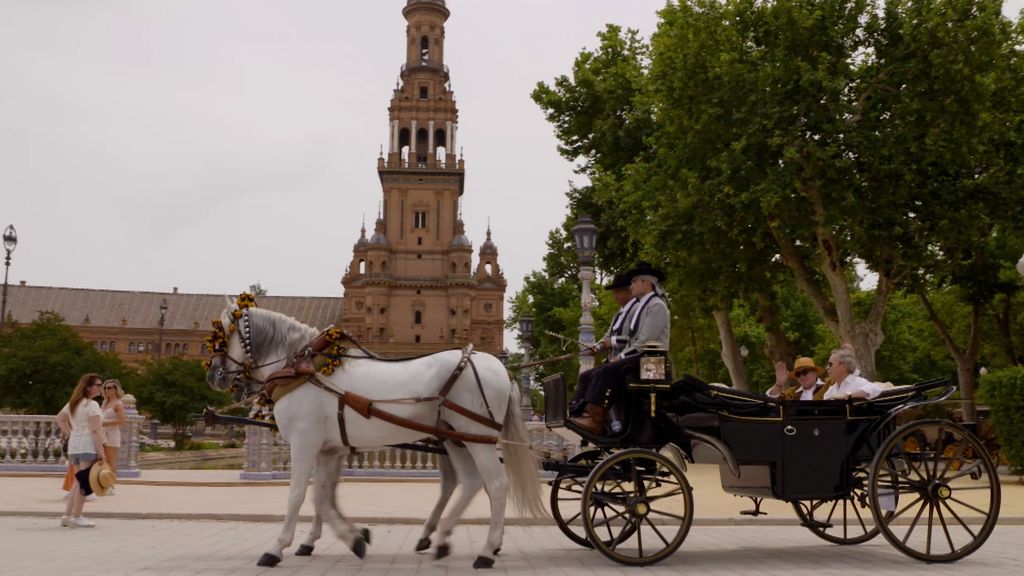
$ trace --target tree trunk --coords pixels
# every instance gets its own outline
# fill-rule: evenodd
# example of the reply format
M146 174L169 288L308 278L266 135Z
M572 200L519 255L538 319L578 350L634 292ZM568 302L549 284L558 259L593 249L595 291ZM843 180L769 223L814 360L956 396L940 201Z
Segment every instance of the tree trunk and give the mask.
M1008 295L1004 295L1002 305L997 307L996 316L997 327L1004 354L1010 366L1015 366L1020 365L1016 352L1011 332L1011 310L1012 298Z
M721 352L722 359L729 373L733 387L740 390L749 391L749 387L744 360L736 344L728 311L716 308L713 312L722 347Z
M798 353L795 345L786 335L782 327L781 315L773 294L758 291L756 295L758 306L756 317L757 322L762 325L765 331L766 339L764 351L767 357L773 361L784 361L788 366L792 366Z
M972 304L971 312L969 341L966 349L961 349L954 340L946 324L937 314L923 290L918 289L917 294L929 317L957 364L957 373L962 405L962 418L964 423L973 423L977 421L974 395L976 387L976 375L977 359L980 352L982 307L979 303Z

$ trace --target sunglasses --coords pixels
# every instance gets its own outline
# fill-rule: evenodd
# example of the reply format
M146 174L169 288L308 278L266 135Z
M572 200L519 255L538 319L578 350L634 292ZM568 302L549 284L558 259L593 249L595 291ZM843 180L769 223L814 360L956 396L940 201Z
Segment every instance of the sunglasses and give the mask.
M802 377L808 374L815 373L817 372L813 370L802 370L800 371L795 372L795 376L798 377Z

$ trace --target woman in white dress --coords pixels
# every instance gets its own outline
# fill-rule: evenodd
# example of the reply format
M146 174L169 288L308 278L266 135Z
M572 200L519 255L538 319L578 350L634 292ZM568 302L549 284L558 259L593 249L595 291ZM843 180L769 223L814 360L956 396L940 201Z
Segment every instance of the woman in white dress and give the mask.
M99 404L92 398L100 394L103 381L99 374L87 373L80 378L68 402L57 415L56 422L68 443L67 456L70 464L78 470L83 470L95 463L103 462L105 458L103 447L102 422L102 414ZM85 497L76 478L66 505L65 515L61 519L61 526L76 528L91 528L95 524L82 516Z
M126 415L123 400L124 392L118 379L108 379L103 383L102 424L104 435L104 451L107 463L116 474L117 470L119 449L121 445L121 427L126 421ZM113 495L113 488L107 494Z

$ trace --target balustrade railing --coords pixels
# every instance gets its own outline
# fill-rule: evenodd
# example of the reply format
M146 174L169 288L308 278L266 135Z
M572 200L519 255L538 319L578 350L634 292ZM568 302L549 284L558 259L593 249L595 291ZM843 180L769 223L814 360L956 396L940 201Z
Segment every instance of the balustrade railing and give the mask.
M22 415L0 414L0 471L35 472L62 472L66 470L68 456L63 452L60 431L54 415ZM139 433L141 418L136 410L134 397L127 394L124 398L127 420L122 427L122 444L118 459L118 477L140 477L138 465Z
M380 450L360 453L347 456L343 472L347 476L389 476L434 477L438 475L438 455L426 452L404 448L385 448ZM248 480L262 480L285 479L290 477L289 446L276 431L264 427L246 426L245 431L245 460L241 478ZM541 422L528 422L527 426L531 445L541 459L565 459L575 454L578 446L549 431Z

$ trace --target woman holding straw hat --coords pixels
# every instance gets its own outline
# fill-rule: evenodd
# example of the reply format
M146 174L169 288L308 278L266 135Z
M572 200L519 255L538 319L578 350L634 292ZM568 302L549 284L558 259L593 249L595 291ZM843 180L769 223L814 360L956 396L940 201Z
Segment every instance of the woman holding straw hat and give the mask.
M79 470L84 470L95 463L103 462L105 458L103 447L102 422L102 412L98 403L91 399L101 392L103 380L97 373L87 373L80 378L68 402L57 415L56 422L64 436L68 438L68 462ZM61 526L76 528L89 528L96 524L82 516L85 499L85 495L76 476L66 507L65 514L61 519Z

